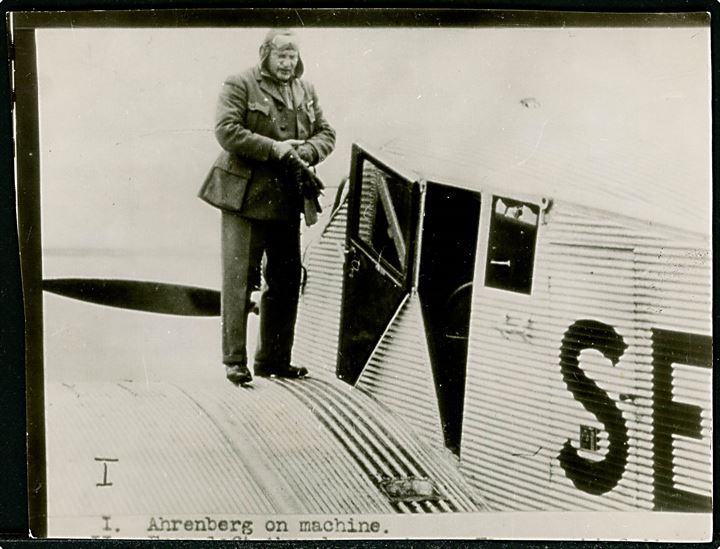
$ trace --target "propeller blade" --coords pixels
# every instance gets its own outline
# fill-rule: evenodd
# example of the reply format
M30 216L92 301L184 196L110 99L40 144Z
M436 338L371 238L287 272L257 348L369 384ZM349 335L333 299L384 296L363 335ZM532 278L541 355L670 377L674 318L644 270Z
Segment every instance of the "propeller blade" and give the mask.
M145 281L105 279L63 278L43 280L43 290L59 295L101 305L155 313L188 316L220 316L220 291L181 285Z

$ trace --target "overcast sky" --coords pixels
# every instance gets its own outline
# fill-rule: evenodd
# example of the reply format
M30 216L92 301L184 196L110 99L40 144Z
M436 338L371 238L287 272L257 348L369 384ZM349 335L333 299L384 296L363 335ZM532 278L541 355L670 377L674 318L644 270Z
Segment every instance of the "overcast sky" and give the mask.
M348 170L352 142L380 143L406 131L429 132L470 124L482 130L484 114L517 107L521 99L533 97L546 114L571 126L609 136L629 133L688 154L693 164L709 164L709 32L703 28L608 28L314 29L299 30L307 78L317 86L322 107L338 133L337 150L319 169L328 186L335 186ZM219 250L219 215L195 196L219 149L212 132L215 99L225 76L255 64L265 29L226 29L47 29L38 31L43 227L44 248L85 248L147 250Z

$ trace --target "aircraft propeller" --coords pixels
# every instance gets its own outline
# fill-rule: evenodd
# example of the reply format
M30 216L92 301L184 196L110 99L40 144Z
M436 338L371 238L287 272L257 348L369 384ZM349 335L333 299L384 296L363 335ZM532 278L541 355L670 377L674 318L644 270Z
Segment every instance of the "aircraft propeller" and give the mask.
M45 279L42 284L43 290L59 295L101 305L155 313L188 316L220 316L220 291L182 285L145 281L113 279L67 278L58 279Z

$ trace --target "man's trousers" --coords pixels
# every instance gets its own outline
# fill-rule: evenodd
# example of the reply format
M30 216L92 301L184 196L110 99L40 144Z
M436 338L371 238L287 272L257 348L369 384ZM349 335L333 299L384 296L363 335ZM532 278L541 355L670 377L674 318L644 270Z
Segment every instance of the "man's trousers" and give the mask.
M222 323L223 363L228 364L247 364L247 324L251 292L259 287L263 253L265 257L264 275L265 285L260 304L260 325L258 342L254 362L254 370L269 373L290 364L299 295L301 272L299 217L292 221L259 220L246 218L230 211L222 211L222 268L223 274L221 307Z

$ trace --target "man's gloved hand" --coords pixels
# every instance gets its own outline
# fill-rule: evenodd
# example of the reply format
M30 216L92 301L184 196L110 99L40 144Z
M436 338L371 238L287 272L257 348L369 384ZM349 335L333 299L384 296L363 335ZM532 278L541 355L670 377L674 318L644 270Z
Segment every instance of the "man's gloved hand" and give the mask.
M302 183L303 195L309 198L316 198L323 193L325 186L318 176L311 169L306 169L305 177Z
M318 156L315 147L305 141L304 143L300 144L296 149L300 158L307 164L312 166L318 162Z
M305 178L305 172L307 168L295 149L291 147L280 159L281 162L284 166L288 173L300 188Z
M290 139L283 141L275 141L272 146L271 153L271 158L278 159L283 159L286 154L290 151L294 151L294 147L301 145L305 142L297 139Z
M291 149L282 157L281 161L286 167L289 174L298 185L298 189L302 196L315 201L319 212L322 212L318 199L325 187L320 178L303 161L296 150Z

